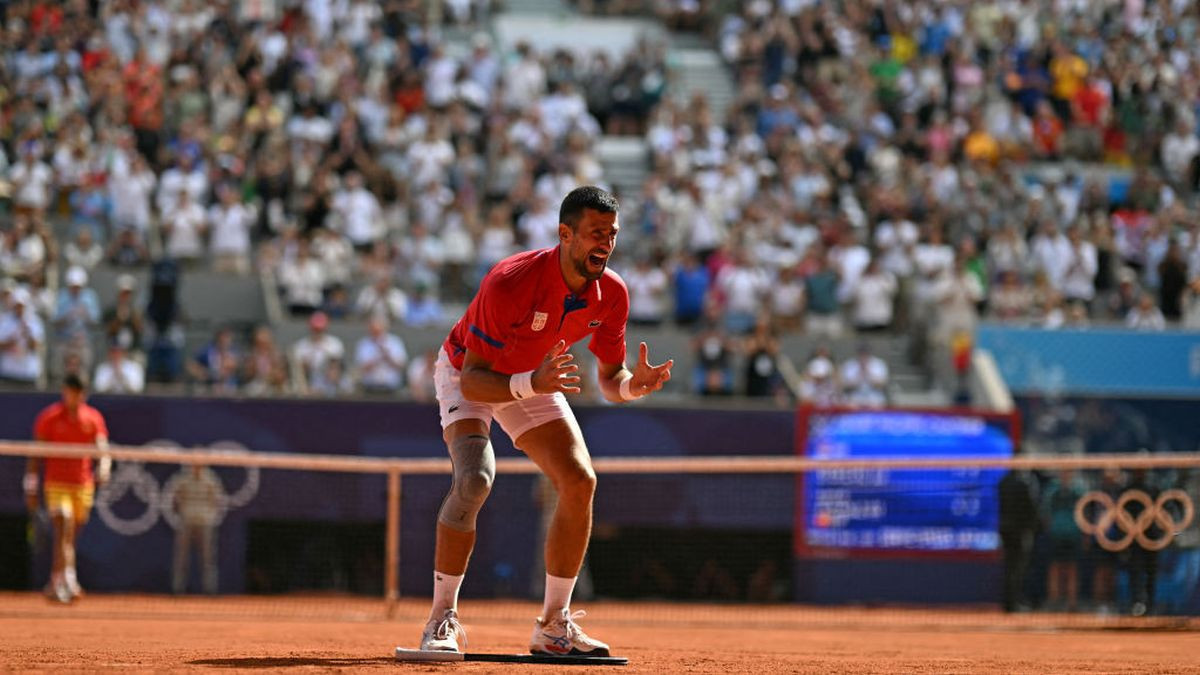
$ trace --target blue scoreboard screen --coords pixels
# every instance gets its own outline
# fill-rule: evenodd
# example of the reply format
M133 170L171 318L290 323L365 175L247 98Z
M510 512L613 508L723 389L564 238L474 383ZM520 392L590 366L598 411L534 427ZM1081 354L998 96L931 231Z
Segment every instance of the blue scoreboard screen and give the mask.
M850 551L993 551L999 547L997 486L1004 469L965 467L943 468L867 468L816 470L802 476L797 538L798 549L840 549ZM926 458L953 457L1012 457L1013 447L1008 431L996 421L969 414L955 415L894 411L816 413L810 417L802 451L813 459Z

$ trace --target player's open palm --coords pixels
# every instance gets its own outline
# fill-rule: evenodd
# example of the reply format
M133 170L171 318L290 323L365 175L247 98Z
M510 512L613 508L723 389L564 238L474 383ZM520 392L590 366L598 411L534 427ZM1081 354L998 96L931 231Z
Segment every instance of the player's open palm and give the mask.
M580 378L578 374L579 366L573 362L575 357L566 350L567 346L565 340L560 340L545 356L542 363L534 372L532 378L532 385L534 390L539 393L551 393L555 392L572 393L580 393Z
M642 396L661 389L671 377L671 369L673 365L673 359L669 359L665 362L657 366L649 364L648 349L646 342L641 342L639 346L639 356L630 383L630 392L636 396Z

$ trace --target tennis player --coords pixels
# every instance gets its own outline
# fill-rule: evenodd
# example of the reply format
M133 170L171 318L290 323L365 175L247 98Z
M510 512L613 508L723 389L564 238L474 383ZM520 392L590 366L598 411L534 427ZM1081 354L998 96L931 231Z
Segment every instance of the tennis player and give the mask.
M44 501L54 527L54 542L51 579L45 590L51 598L67 604L84 593L77 580L75 565L75 545L79 534L88 519L94 500L95 481L107 482L111 469L111 458L102 455L94 477L91 458L45 458L44 463ZM98 410L86 404L86 383L80 375L70 374L64 378L60 400L44 409L36 419L34 427L35 441L74 444L94 444L101 448L108 448L108 432L104 418ZM36 509L42 460L29 457L23 483L27 504L31 511Z
M570 600L590 537L596 478L585 442L565 395L580 392L578 368L567 348L589 336L589 348L598 360L598 381L603 397L612 402L631 401L663 388L674 361L651 366L645 342L633 371L626 367L625 331L630 299L623 280L607 267L619 230L617 201L611 194L591 186L574 189L562 202L559 215L559 246L516 254L496 264L481 282L479 291L444 343L435 365L435 385L444 437L453 463L453 482L438 514L432 611L421 638L421 649L457 651L465 635L458 620L457 597L476 538L476 517L488 495L495 475L495 458L488 436L493 419L553 483L560 497L545 541L545 598L541 616L535 621L529 650L535 654L609 656L608 645L585 634L575 622L584 612L570 612Z

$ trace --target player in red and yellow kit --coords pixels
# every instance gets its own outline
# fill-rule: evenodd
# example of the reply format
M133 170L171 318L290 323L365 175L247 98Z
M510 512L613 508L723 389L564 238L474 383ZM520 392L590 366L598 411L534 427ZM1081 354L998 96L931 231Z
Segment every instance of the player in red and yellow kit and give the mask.
M107 481L111 468L110 458L103 456L94 477L91 458L29 458L23 486L30 510L36 509L39 475L44 464L44 500L55 530L51 581L46 590L50 596L64 603L82 595L75 571L75 543L82 528L86 523L93 503L95 483ZM34 440L45 442L108 446L108 433L105 421L100 412L86 403L86 384L80 376L68 375L64 380L61 400L47 407L39 414L34 425Z
M590 336L589 348L598 360L598 385L607 401L630 401L660 389L670 377L671 361L652 367L643 342L634 369L626 368L625 332L630 300L624 282L607 265L619 232L617 199L597 187L581 187L568 194L560 207L559 246L517 254L498 263L482 281L480 289L442 347L435 368L435 383L444 436L454 467L453 483L438 515L433 607L420 642L423 650L457 651L462 630L457 617L457 596L475 541L476 516L488 496L495 473L495 459L488 437L493 417L515 443L552 481L560 497L545 542L546 594L541 617L536 621L529 649L534 653L609 656L608 645L585 635L575 622L568 605L590 536L595 475L582 434L564 394L578 393L580 379L568 346Z

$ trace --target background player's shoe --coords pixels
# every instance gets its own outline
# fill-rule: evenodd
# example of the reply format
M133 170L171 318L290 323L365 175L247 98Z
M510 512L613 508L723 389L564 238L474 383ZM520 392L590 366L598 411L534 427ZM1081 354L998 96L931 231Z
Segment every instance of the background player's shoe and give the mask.
M70 604L74 598L70 590L63 579L54 579L47 583L43 590L47 598L65 604Z
M421 640L420 649L428 651L459 651L459 639L466 646L466 633L458 620L456 610L448 609L441 618L430 619L426 625Z
M567 609L562 609L558 614L545 618L539 618L535 623L530 645L530 652L536 654L610 657L608 645L587 636L574 620L587 614L582 610L572 613Z

